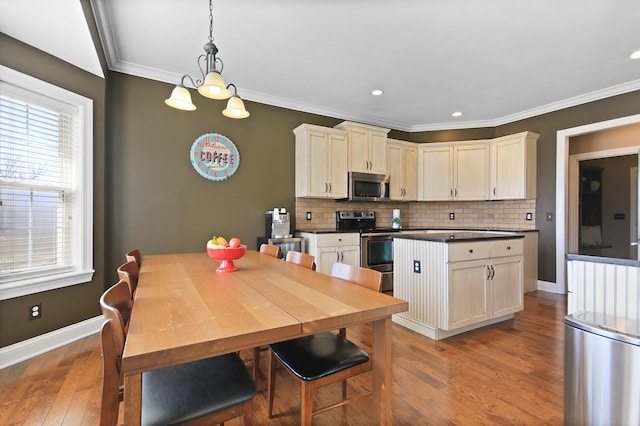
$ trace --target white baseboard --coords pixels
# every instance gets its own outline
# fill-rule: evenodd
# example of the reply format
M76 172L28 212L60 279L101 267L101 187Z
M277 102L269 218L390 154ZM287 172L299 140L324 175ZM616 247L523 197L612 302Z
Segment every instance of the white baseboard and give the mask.
M85 337L99 332L103 321L103 315L96 317L32 338L6 347L0 348L0 370L39 355Z
M565 294L565 293L564 289L562 289L556 284L557 283L538 280L537 285L537 289L541 291L544 291L552 293L561 294Z

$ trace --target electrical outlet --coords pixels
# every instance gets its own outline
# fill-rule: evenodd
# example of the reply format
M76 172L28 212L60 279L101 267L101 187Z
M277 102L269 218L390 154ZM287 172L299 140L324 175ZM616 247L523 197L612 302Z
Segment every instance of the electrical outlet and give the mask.
M531 221L532 219L532 213L528 212L526 214L526 219L527 221Z
M421 262L418 260L414 260L413 263L413 269L414 273L421 273Z
M546 215L546 220L551 222L552 220L553 222L553 213L551 212L547 212Z
M449 212L449 219L451 220L455 220L455 213L451 212L450 214Z
M41 303L40 303L33 305L29 306L29 319L32 320L41 318L42 314L42 308Z
M312 220L312 213L310 212L306 212L306 220Z

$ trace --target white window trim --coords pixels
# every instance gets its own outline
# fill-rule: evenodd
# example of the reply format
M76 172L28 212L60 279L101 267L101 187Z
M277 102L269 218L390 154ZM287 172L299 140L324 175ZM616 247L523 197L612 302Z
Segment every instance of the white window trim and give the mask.
M81 187L79 193L81 197L82 223L81 259L78 270L72 272L16 281L0 284L0 300L8 299L83 283L91 282L94 273L93 264L93 100L1 65L0 66L0 81L6 82L15 86L26 88L30 90L77 106L82 124L81 132L84 144L81 148L81 164L83 177L79 183Z

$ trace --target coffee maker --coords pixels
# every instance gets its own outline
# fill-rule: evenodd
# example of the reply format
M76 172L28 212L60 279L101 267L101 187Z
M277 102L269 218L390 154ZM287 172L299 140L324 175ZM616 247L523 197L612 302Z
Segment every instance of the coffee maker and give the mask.
M290 229L290 215L285 208L275 208L271 211L267 211L265 215L265 233L268 238L291 238L292 236Z

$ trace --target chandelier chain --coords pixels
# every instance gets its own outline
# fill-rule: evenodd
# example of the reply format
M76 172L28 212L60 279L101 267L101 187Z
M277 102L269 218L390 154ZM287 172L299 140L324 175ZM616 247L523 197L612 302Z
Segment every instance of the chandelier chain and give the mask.
M213 9L212 0L209 0L209 38L208 36L209 42L213 42L214 38L213 37Z

